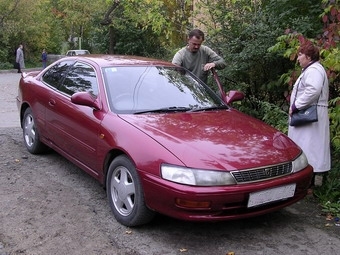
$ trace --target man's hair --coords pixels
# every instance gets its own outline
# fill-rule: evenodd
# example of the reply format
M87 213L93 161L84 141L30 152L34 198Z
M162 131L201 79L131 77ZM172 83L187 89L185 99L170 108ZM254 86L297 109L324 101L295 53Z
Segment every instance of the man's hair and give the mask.
M191 39L192 37L196 37L198 39L202 39L203 42L204 40L204 34L201 30L197 29L194 29L190 31L188 35L188 38Z

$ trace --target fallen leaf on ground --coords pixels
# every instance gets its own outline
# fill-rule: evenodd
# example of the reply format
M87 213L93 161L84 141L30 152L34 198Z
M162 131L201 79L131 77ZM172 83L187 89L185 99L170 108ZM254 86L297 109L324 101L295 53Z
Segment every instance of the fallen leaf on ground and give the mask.
M333 216L331 214L327 214L326 219L327 220L329 221L333 219Z

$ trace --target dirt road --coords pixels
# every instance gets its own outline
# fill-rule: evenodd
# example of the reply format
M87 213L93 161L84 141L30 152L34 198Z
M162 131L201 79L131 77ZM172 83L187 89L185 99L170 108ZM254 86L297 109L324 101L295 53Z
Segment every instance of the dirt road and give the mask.
M94 254L143 255L224 255L232 251L237 255L293 255L316 254L338 255L340 250L340 227L335 226L334 221L327 221L312 196L300 202L281 211L264 216L246 220L220 223L190 223L159 216L149 225L131 229L118 224L111 213L103 188L92 178L57 154L52 152L46 155L37 156L29 154L23 145L15 99L19 77L18 73L0 73L0 118L0 148L0 255L19 254L35 255Z

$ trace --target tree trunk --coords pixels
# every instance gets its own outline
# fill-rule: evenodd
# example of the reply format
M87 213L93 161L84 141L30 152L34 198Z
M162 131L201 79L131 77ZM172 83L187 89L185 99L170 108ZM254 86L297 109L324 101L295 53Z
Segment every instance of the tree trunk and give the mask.
M112 19L111 15L114 10L118 7L120 2L119 0L115 0L106 13L102 21L101 20L101 25L105 26L109 26L109 41L110 39L109 46L109 54L114 54L114 48L116 43L114 29L111 24L112 24Z
M109 45L109 54L114 54L115 52L114 53L114 48L116 43L115 36L114 28L111 26L109 26L109 36L110 40Z

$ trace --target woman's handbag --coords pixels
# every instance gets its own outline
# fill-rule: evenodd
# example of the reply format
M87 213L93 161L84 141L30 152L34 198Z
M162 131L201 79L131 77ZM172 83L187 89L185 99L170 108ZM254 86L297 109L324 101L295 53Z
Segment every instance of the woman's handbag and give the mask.
M305 109L304 109L292 114L290 121L290 126L301 126L310 123L319 121L318 120L317 109L317 105L312 105Z
M292 114L291 116L289 125L292 126L302 126L313 122L317 122L318 120L317 107L317 103L313 105L312 105L305 109L299 110L299 111ZM300 84L302 78L300 78L296 91L294 101L295 102L297 94L298 88ZM319 96L318 100L319 102L320 94ZM325 82L325 78L324 76L324 80Z
M17 62L15 62L13 67L15 68L13 69L19 69L20 67L19 63Z

